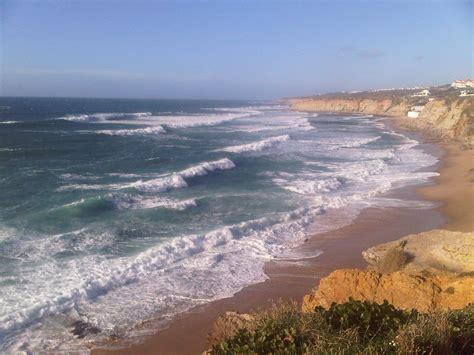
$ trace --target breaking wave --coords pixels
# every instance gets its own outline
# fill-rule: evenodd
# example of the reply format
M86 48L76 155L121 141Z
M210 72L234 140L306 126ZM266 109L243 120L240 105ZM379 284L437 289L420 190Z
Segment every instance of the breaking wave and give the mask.
M97 133L102 134L116 136L121 136L144 135L148 135L166 133L166 131L163 127L158 125L159 126L153 126L144 128L132 129L107 130L103 130L97 131Z
M89 209L96 211L98 207L102 207L105 210L109 209L122 210L127 210L161 208L183 211L190 207L196 207L197 203L196 199L178 200L156 196L145 196L126 193L110 193L104 196L95 197L86 199L86 198L63 205L61 208L76 208L85 212Z
M154 179L144 181L140 180L131 183L105 184L76 184L61 186L57 191L82 190L118 190L132 188L144 192L164 192L173 189L183 188L189 186L185 180L193 177L207 175L207 174L216 170L226 170L234 168L235 164L228 158L224 158L219 160L207 162L203 162L178 172L173 173Z
M202 114L194 115L188 115L166 116L157 116L153 117L153 122L161 125L167 128L175 129L184 128L196 127L203 126L211 126L218 125L223 123L250 116L257 112L251 111L246 111L238 110L242 113L228 113L220 114L200 115Z
M135 113L98 113L90 114L70 115L59 117L55 119L64 120L76 122L98 122L110 120L114 120L126 118L134 118L147 117L152 116L152 112L139 112Z
M382 136L376 136L378 137L374 137L363 139L355 140L353 141L342 145L343 148L354 148L369 144L377 141L382 138L380 137Z
M271 147L278 143L286 141L290 139L290 135L282 135L280 136L273 137L256 142L248 144L233 146L227 147L217 150L218 151L230 152L234 153L253 152L258 152Z
M79 263L69 263L68 278L64 278L64 270L53 264L39 266L51 275L40 288L36 285L35 299L21 299L23 304L20 310L7 313L0 323L0 335L4 336L32 322L53 314L57 314L74 309L87 311L88 307L95 307L93 300L101 296L99 304L104 301L109 293L134 282L137 293L146 293L149 287L156 291L156 286L152 283L161 281L163 291L170 301L162 312L167 316L174 314L178 308L181 311L192 306L188 302L184 309L182 304L174 304L187 294L186 289L179 288L167 288L165 278L168 273L179 277L182 266L199 267L193 274L194 281L200 283L212 282L213 287L205 288L213 291L202 295L201 303L233 294L248 284L265 280L266 276L263 272L263 264L290 247L301 243L305 238L304 227L313 221L322 211L318 209L302 209L274 219L262 218L222 227L205 234L181 236L160 244L131 257L111 259L90 255L81 259ZM52 247L51 243L59 243L54 249L71 238L89 244L89 231L81 230L49 237L44 248L35 250L47 253ZM142 307L137 308L132 304L128 304L128 309L124 309L124 315L128 311L139 312L135 319L128 319L129 322L140 321ZM112 323L98 324L105 331L113 330L113 318L119 316L115 313L110 315ZM104 233L104 243L113 243L113 235ZM243 277L229 277L235 273ZM134 301L137 297L130 297L128 302ZM215 266L210 269L209 261ZM170 298L174 295L166 292L173 292L176 297ZM105 305L96 305L103 309Z

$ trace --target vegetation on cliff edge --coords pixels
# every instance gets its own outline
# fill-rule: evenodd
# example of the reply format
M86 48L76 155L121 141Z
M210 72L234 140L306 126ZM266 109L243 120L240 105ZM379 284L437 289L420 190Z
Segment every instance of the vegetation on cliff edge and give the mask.
M272 309L257 316L248 327L240 329L232 336L213 346L210 353L215 355L232 354L444 354L474 354L474 303L461 310L424 314L413 311L409 312L396 309L387 302L380 304L352 300L343 304L333 304L328 310L318 307L311 312L303 312L294 304L275 305Z

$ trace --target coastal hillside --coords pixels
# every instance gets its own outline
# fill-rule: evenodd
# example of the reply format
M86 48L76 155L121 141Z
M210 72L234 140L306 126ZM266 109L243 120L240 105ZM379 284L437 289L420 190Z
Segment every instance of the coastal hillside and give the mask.
M458 140L471 146L474 142L474 96L467 91L461 91L449 86L442 86L419 91L413 89L405 90L392 90L326 94L310 97L287 99L283 100L294 109L300 111L346 113L354 113L406 118L406 124L414 128L428 129L440 136Z

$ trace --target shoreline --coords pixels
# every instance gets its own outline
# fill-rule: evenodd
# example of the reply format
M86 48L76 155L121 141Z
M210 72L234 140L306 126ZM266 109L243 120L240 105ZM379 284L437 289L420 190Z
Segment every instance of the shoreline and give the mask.
M440 176L434 178L434 183L433 185L420 188L418 192L425 199L442 203L440 210L447 219L447 222L441 226L444 229L455 231L467 232L474 231L474 149L467 148L462 142L455 141L435 135L430 137L427 133L427 138L431 139L433 143L444 150L444 154L440 159L440 166L438 170ZM423 135L423 127L410 125L401 117L390 118L396 128L403 131L421 132ZM449 184L449 189L443 187Z
M302 302L302 297L316 287L320 279L338 268L361 268L367 265L361 256L362 251L375 245L395 240L406 235L438 228L444 228L454 230L472 230L472 220L469 215L469 204L473 191L465 188L471 183L469 175L472 152L463 150L454 142L444 142L423 132L416 138L440 159L436 169L440 174L431 184L419 184L393 190L384 195L408 200L414 196L419 200L441 202L441 206L419 209L414 213L412 207L370 207L362 210L360 214L347 225L325 233L309 235L306 243L297 249L311 253L321 249L324 253L314 258L301 259L291 262L272 261L266 264L265 273L270 277L264 282L246 287L231 297L218 300L194 308L174 318L167 327L146 338L142 343L128 345L122 341L103 344L106 348L94 348L92 354L136 354L162 353L171 354L199 354L208 348L206 339L215 319L226 311L253 312L266 308L277 300ZM389 118L389 124L404 133L413 134L413 130L400 124L400 119ZM439 146L443 151L442 157L437 149Z

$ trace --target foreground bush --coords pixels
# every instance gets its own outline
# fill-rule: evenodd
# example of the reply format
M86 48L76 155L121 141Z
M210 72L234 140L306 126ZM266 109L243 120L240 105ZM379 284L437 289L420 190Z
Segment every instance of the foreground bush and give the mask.
M252 330L240 329L236 335L213 346L210 354L360 354L474 354L474 305L470 305L463 310L428 314L422 314L398 310L386 302L382 305L352 300L344 304L333 304L328 311L318 307L312 312L303 313L294 304L274 306L271 310L258 316L252 326Z

